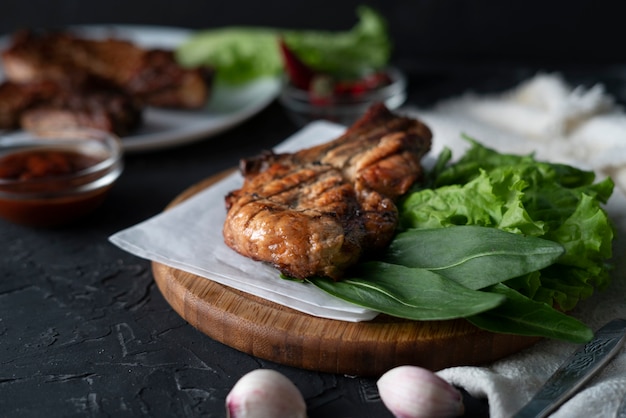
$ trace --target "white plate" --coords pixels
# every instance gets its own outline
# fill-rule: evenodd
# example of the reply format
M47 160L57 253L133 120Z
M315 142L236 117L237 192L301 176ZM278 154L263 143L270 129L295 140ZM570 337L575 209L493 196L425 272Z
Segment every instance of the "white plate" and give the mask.
M215 86L205 107L197 110L174 110L148 107L144 110L144 124L132 135L121 138L126 152L143 151L173 147L213 137L244 122L262 110L278 96L280 88L280 78L265 78L237 87ZM161 27L125 25L94 25L71 27L82 35L95 38L112 37L129 40L146 47L174 49L191 35L192 31L184 29ZM8 43L8 37L3 37L0 41L0 48L4 48ZM0 71L0 81L4 78Z

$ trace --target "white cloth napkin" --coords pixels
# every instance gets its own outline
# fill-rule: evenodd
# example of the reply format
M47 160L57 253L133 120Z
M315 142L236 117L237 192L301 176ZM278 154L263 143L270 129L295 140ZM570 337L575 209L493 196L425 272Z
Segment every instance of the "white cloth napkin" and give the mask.
M596 329L615 317L626 318L626 273L622 255L626 253L626 200L621 192L626 190L626 116L599 84L589 89L569 86L558 74L539 74L511 90L497 95L483 96L470 93L441 103L430 109L403 108L402 112L420 117L434 132L433 156L446 146L450 147L455 157L460 157L468 145L460 136L464 133L501 152L528 154L532 152L541 159L572 164L597 171L599 178L611 174L618 187L607 208L617 227L615 270L611 288L580 303L572 314ZM311 287L281 280L274 270L239 256L225 247L221 238L221 223L224 218L223 195L238 185L241 180L236 174L171 210L112 236L112 242L135 255L183 269L242 290L252 292L299 310L319 316L350 321L368 320L376 314L333 299ZM453 367L437 372L445 379L464 388L475 397L488 397L492 418L508 417L522 407L556 369L578 346L564 342L545 340L518 354L482 367ZM554 417L611 417L622 397L626 396L626 351L622 350L615 359L585 388L554 413ZM281 145L277 151L293 150L335 138L344 128L324 122L317 122L308 126Z
M469 93L462 97L443 102L431 109L403 109L408 113L418 116L434 130L434 153L447 146L453 150L453 155L460 157L468 144L458 135L462 132L501 152L520 153L534 153L540 159L568 163L595 170L600 179L610 174L618 186L607 208L617 228L614 250L615 266L611 287L582 302L572 313L596 330L613 318L626 318L626 264L624 260L626 252L626 200L622 192L626 190L626 115L599 84L589 89L569 86L559 74L540 74L511 90L497 95L483 96ZM482 367L454 367L442 370L437 373L449 382L462 387L475 397L488 397L491 418L510 417L523 406L549 377L578 346L560 341L546 340L515 355ZM582 390L551 415L555 417L570 418L610 417L614 415L620 401L626 394L626 350L622 349L615 359Z

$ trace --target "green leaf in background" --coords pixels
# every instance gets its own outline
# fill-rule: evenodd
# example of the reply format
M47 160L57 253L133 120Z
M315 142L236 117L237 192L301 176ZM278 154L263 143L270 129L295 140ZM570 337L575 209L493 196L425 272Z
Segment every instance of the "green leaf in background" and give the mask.
M354 278L347 277L337 282L327 278L311 278L306 280L317 287L338 298L393 316L416 320L444 320L469 316L492 309L504 302L505 298L503 295L472 290L442 276L424 269L411 268L379 262L368 262L360 265Z
M556 242L534 237L510 233L494 228L475 226L455 226L457 227L426 229L413 229L397 234L383 258L388 263L431 270L471 289L476 290L547 267L556 261L564 252L563 247Z
M572 317L556 310L547 304L534 301L526 297L502 284L492 286L490 290L495 294L500 294L506 296L506 302L489 311L467 318L471 323L480 328L491 332L553 338L578 343L585 343L593 337L593 331L583 323Z
M226 27L216 29L200 31L193 35L176 49L176 56L181 65L189 67L204 66L212 66L215 70L215 83L240 84L262 77L275 76L281 74L283 67L277 40L277 33L275 29L256 27Z
M359 21L351 30L334 32L330 31L284 31L285 42L300 59L316 71L346 77L362 76L365 71L375 69L381 69L387 65L391 54L391 41L388 35L386 21L379 14L369 7L362 6L357 9Z
M317 71L349 75L361 73L364 68L378 69L387 65L390 55L391 45L385 20L374 10L364 5L357 9L359 20L351 30L341 31L321 31L239 26L200 30L179 46L176 51L177 60L184 66L212 66L216 71L215 79L216 83L241 84L262 77L279 75L283 73L283 63L278 40L282 36L289 47L307 64Z

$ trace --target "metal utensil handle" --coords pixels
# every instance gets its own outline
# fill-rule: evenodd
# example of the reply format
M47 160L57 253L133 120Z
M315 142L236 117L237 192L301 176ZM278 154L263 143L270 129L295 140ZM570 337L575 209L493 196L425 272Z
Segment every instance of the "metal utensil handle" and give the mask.
M596 373L608 363L620 350L626 339L626 319L617 319L608 323L597 331L594 338L570 356L563 364L548 380L534 397L513 418L537 418L546 416L557 408L570 397Z

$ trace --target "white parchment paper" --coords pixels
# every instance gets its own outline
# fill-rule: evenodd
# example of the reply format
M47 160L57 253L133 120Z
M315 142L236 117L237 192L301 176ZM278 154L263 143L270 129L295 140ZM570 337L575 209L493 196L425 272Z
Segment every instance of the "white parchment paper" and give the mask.
M253 261L236 253L224 244L222 226L226 216L224 198L227 193L241 186L242 180L239 173L235 173L170 210L111 236L110 240L121 248L138 256L193 273L197 275L267 299L315 316L348 321L359 321L372 319L377 313L342 301L330 296L313 286L281 279L277 271L265 264ZM345 127L325 122L317 122L306 127L276 148L278 152L294 151L318 143L327 142L342 133Z

